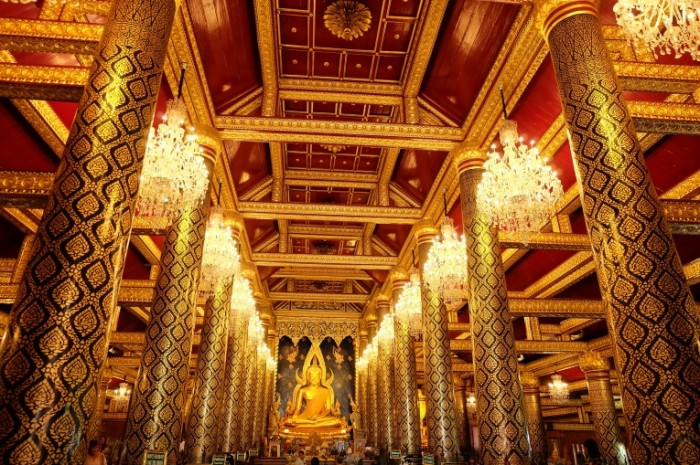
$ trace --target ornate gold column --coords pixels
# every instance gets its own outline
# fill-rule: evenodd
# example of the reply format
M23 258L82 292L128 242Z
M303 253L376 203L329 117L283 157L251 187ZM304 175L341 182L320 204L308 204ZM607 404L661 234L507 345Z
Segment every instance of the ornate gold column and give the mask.
M459 375L454 375L453 379L455 402L456 420L458 444L460 452L466 452L469 446L466 427L467 418L465 413L466 403L465 397L466 387L464 382Z
M539 381L538 377L531 373L523 371L520 376L523 392L523 402L527 423L530 442L532 465L547 465L548 454L546 436L541 407L541 402Z
M227 352L221 422L219 433L218 450L224 452L234 452L240 449L242 445L241 432L243 428L242 419L243 415L245 391L247 344L248 315L243 313L241 309L231 307L231 321L227 346ZM241 264L241 273L243 277L252 273L249 266ZM234 229L234 235L239 234L240 229ZM235 224L242 225L242 221Z
M403 453L417 454L421 451L420 436L420 421L418 408L417 387L417 373L414 340L410 333L409 322L408 318L401 317L395 313L394 322L394 354L396 404L397 432L397 445ZM401 267L395 267L392 271L390 277L392 284L392 299L394 307L409 277L407 271Z
M172 0L154 4L131 0L116 0L112 6L70 134L39 226L31 260L22 278L0 353L0 462L11 464L39 463L48 464L82 463L85 451L85 432L97 400L101 369L107 352L106 333L120 283L144 152L159 88L165 54L176 5Z
M207 463L211 461L211 456L217 452L217 430L224 385L224 370L226 358L228 327L232 286L232 277L221 277L216 285L214 295L207 300L204 313L204 321L199 348L192 405L186 429L186 445L187 463Z
M501 251L496 230L490 227L484 215L476 207L476 193L483 171L484 155L479 152L457 152L455 156L455 163L459 174L461 201L468 260L469 306L473 345L473 359L477 389L477 404L480 411L479 424L482 461L486 464L530 464L525 416L522 407L522 398L513 330L508 304L505 277L501 259Z
M367 364L359 366L356 363L356 401L360 411L361 425L362 431L366 436L368 429L368 404L367 397L368 391L367 387L368 381ZM367 343L367 333L366 329L361 329L358 336L359 346L359 351L360 356L364 354Z
M86 437L92 439L98 439L100 435L108 386L110 379L111 381L112 370L107 367L105 367L102 372L100 378L100 383L98 387L98 395L95 408L95 411L91 417L89 423Z
M254 295L259 313L262 329L262 339L258 342L256 358L257 371L256 376L256 382L254 390L255 394L253 406L254 406L254 412L251 435L251 448L260 446L262 435L265 435L264 420L265 411L264 409L266 385L268 379L267 372L267 361L262 350L263 345L266 345L267 332L270 322L270 316L263 293L258 292Z
M588 352L579 357L579 366L586 375L587 380L592 422L595 428L595 437L600 449L602 457L610 464L627 465L626 453L622 439L610 381L610 363L595 352Z
M376 336L372 343L368 368L369 390L369 422L370 424L368 441L371 446L375 447L379 447L380 443L380 432L379 403L378 376L377 372L378 368L378 350Z
M453 377L452 372L447 310L439 296L425 285L421 285L423 324L423 342L425 357L425 368L426 422L428 430L428 450L438 457L442 456L447 461L455 461L459 452L458 447L456 417L454 394L452 383ZM418 258L421 276L421 283L423 283L423 268L428 256L432 241L438 233L434 226L425 222L415 225L418 248Z
M275 317L271 315L270 320L270 324L267 331L267 338L266 342L270 351L271 359L266 368L267 377L263 416L264 422L262 435L270 436L271 427L269 413L273 404L275 396L276 388L277 363L278 357L278 337L275 322Z
M380 320L380 329L378 338L378 370L377 374L378 380L378 387L379 407L378 411L379 421L379 446L384 447L387 451L392 448L394 440L394 421L395 417L392 406L393 404L393 389L394 385L393 380L393 341L387 333L386 323L390 317L390 304L388 299L384 296L379 296L376 305L378 316Z
M661 208L620 86L606 48L596 7L591 0L548 0L537 2L539 23L549 45L565 114L577 177L581 186L582 203L601 289L608 313L608 323L614 342L616 367L620 375L624 409L631 438L630 450L633 461L638 464L653 463L675 464L700 463L700 353L698 349L700 333L697 313L671 234Z
M254 435L253 431L255 419L255 391L257 388L257 370L258 366L257 361L257 337L250 333L250 325L248 331L246 350L246 360L245 364L247 369L245 376L242 416L241 429L239 446L246 450L252 446L251 439Z
M126 428L125 439L129 464L140 465L143 461L144 452L150 449L168 451L168 462L176 460L181 436L185 401L185 387L189 374L189 362L197 301L201 261L209 209L209 200L207 195L202 204L196 209L184 212L167 230L162 251L149 321L147 325L145 346L141 356L139 374L133 388ZM217 154L220 150L220 140L205 136L198 140L203 148L203 155L211 177Z
M366 317L366 324L368 335L368 339L372 349L369 353L367 372L367 384L368 388L367 407L367 418L368 432L367 441L368 445L378 447L379 443L379 428L378 424L379 420L378 413L379 407L378 403L377 364L377 342L376 338L377 328L377 318L374 306L373 307L368 310Z

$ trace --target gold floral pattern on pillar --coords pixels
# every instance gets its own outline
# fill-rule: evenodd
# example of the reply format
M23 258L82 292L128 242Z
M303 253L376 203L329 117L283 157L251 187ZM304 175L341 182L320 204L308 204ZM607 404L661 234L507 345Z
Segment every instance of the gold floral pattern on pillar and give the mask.
M614 342L616 367L619 373L625 413L630 434L630 451L634 463L700 464L700 400L700 354L697 347L698 316L676 249L646 165L628 109L606 48L598 18L586 8L576 15L575 4L567 18L556 22L557 8L544 22L564 108L577 175L582 191L582 201L602 293L609 313L608 322Z
M538 377L529 372L521 372L520 376L523 392L523 401L527 423L532 455L532 465L547 465L547 442L543 417L541 407L540 387Z
M207 300L204 315L204 321L198 355L192 404L189 416L186 433L186 449L188 456L188 462L202 463L211 461L211 455L216 452L219 421L223 394L230 304L232 288L232 279L219 279L213 296Z
M526 432L526 422L523 410L513 329L508 305L505 278L501 257L501 251L496 230L490 226L488 217L476 207L477 187L483 172L483 157L478 153L468 157L457 156L464 228L467 245L469 272L469 304L472 338L474 345L473 355L479 414L479 430L482 447L481 456L486 465L507 463L512 464L529 464L529 450Z
M453 461L457 458L458 450L455 404L452 382L453 378L449 342L447 310L438 294L423 284L421 289L423 316L423 334L425 357L426 422L428 430L428 445L430 452L438 456L443 455L447 461ZM418 258L421 271L427 260L432 240L436 232L433 228L419 227L418 238Z
M12 311L0 367L0 462L58 464L82 462L86 443L84 435L98 398L99 374L106 355L106 334L121 275L147 137L159 89L163 63L175 9L174 1L164 1L157 6L137 0L116 0L100 44L96 49L89 79L80 103L37 235L33 256L22 279L19 293Z
M160 272L156 285L149 323L146 329L146 342L141 358L139 376L134 386L125 435L129 464L141 465L145 451L151 449L168 451L168 461L176 460L182 424L182 411L185 404L185 385L189 376L189 360L192 341L199 275L207 218L208 203L201 208L184 214L167 231L160 262Z

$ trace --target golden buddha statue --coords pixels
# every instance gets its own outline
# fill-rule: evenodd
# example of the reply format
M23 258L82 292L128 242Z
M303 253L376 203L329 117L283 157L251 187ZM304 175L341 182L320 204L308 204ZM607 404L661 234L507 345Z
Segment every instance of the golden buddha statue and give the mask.
M285 428L305 431L320 428L324 430L338 430L346 424L340 415L338 403L335 399L332 383L334 378L332 371L329 377L325 376L326 370L322 355L317 348L312 348L308 353L302 376L296 375L297 385L294 390L288 406L287 415L283 422Z

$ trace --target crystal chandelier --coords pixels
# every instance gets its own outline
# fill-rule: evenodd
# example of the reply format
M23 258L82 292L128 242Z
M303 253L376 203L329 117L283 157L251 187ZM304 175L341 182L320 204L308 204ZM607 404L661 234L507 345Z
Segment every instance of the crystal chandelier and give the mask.
M256 348L261 340L263 328L260 320L257 314L258 313L254 313L249 320L248 325L247 341L250 348Z
M183 67L177 99L169 101L163 120L156 130L151 127L141 175L136 212L139 217L164 218L172 222L184 212L200 205L206 194L209 176L202 154L202 150L197 141L197 136L192 128L189 134L185 133L184 125L186 117L186 107L180 96L184 78L185 68Z
M232 313L235 313L236 317L246 319L255 313L256 303L253 294L252 288L248 279L237 275L234 279L231 300L231 307Z
M437 292L448 307L461 303L466 296L467 263L466 244L464 236L459 237L454 227L452 220L446 213L440 224L441 236L434 239L426 262L423 269L423 277L426 284L433 292Z
M548 384L549 388L550 398L553 402L558 403L563 403L568 400L569 396L568 384L563 381L561 375L555 374L552 377L552 382Z
M500 130L500 141L503 147L503 156L498 153L494 144L484 165L484 172L477 191L477 205L484 213L491 224L505 231L520 233L522 242L526 243L530 232L537 232L555 213L556 202L564 195L562 185L553 169L547 165L547 160L539 156L538 149L532 145L528 147L518 135L516 122L507 118L505 100L502 89L501 94L505 119Z
M118 401L122 401L129 400L131 394L131 390L128 383L124 382L120 382L118 388L114 389L112 393L113 397Z
M240 258L237 241L233 239L232 228L225 224L223 210L217 207L212 210L206 232L202 258L200 285L200 292L208 295L212 294L219 279L233 278L240 268Z
M645 44L651 48L656 58L657 52L663 55L674 55L677 59L686 52L695 60L700 60L700 3L696 0L619 0L613 9L618 22L633 45Z
M393 315L388 315L384 317L377 333L377 340L383 343L390 343L394 338L394 330Z
M397 300L395 307L395 312L398 317L408 320L410 336L420 340L422 333L422 310L421 287L420 279L417 272L411 273L409 282L404 285L402 291Z

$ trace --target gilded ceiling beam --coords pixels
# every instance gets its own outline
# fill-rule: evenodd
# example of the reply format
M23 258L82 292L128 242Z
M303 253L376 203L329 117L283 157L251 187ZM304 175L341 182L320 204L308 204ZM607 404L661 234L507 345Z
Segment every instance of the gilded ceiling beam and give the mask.
M402 86L398 84L387 84L371 82L357 82L341 80L315 79L299 78L280 78L279 83L280 91L288 90L312 92L336 92L350 94L363 94L388 95L401 97L403 92Z
M40 100L33 100L13 99L12 103L42 139L51 149L59 160L62 157L69 131L64 122L58 116L48 102Z
M0 18L0 49L16 51L54 53L85 55L92 55L97 44L103 32L104 26L99 24L57 21Z
M273 1L269 0L257 0L253 2L256 25L257 38L263 85L263 95L262 116L276 116L278 105L278 90L277 79L278 73L276 55L276 44L274 30Z
M365 303L369 301L369 295L365 294L349 294L327 293L317 292L319 293L307 292L270 292L269 295L270 300L274 302L285 301L319 302L350 303Z
M499 240L502 248L518 248L541 249L582 251L591 249L589 238L586 234L556 233L552 232L543 232L529 233L527 243L523 241L520 235L503 231L499 231Z
M258 202L239 202L239 211L245 218L263 220L277 220L281 219L294 220L301 220L349 222L355 221L360 222L371 222L381 224L412 224L420 219L421 213L419 209L390 207L346 205L322 204Z
M352 103L376 105L399 106L402 104L402 97L395 95L364 93L353 93L341 90L331 91L316 91L307 89L303 90L283 89L279 91L279 100L306 101Z
M367 256L363 255L326 255L279 253L253 253L252 260L258 266L274 266L279 267L284 266L311 267L328 266L348 269L377 270L388 270L397 265L396 257Z
M272 277L281 278L289 278L311 280L317 280L336 281L348 279L355 280L370 281L374 279L365 272L360 270L324 267L321 269L314 269L304 268L300 269L294 268L282 268L274 273Z
M420 148L431 150L451 150L464 137L461 129L441 126L413 125L389 123L352 122L317 120L231 116L218 116L215 121L223 139L257 142L283 142L320 143L385 147Z
M585 318L605 318L603 302L599 300L557 299L513 298L509 297L509 304L512 317L559 317L568 318L572 317Z
M624 89L638 91L649 91L686 94L692 94L700 85L700 70L697 66L677 65L623 61L615 61L614 67Z
M64 101L78 101L82 94L84 85L87 81L88 69L84 68L61 66L46 66L24 65L12 63L0 63L0 97L9 98Z
M139 253L143 256L150 265L160 265L161 250L155 243L151 237L144 235L136 235L132 233L130 240L130 245L134 246Z
M700 105L693 103L649 102L630 101L628 105L633 118L636 129L641 132L672 134L688 134L695 135L700 134Z
M322 238L337 239L361 239L363 231L361 227L345 226L316 225L296 224L291 224L288 229L288 234L293 237Z

